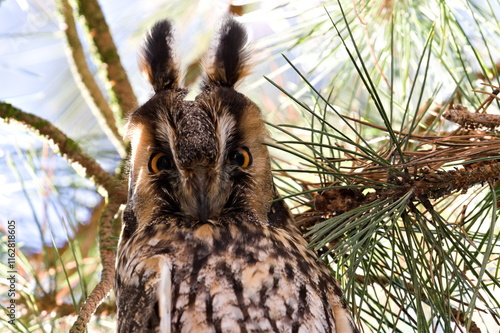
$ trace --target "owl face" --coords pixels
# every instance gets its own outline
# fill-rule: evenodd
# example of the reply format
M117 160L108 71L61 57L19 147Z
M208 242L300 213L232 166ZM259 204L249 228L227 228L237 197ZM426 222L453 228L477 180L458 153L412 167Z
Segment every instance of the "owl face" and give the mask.
M251 209L258 215L265 216L269 208L273 190L268 152L263 143L268 137L258 107L246 97L235 90L233 85L246 73L243 62L246 58L243 47L246 42L246 35L239 25L231 25L221 32L219 45L214 48L213 62L205 67L206 77L200 94L192 101L184 100L188 90L179 87L176 67L168 42L171 37L171 29L167 21L162 21L154 27L146 43L143 65L155 90L155 95L145 104L132 114L127 127L127 135L132 147L129 189L129 205L139 226L161 216L172 214L185 217L184 221L191 224L211 222L215 223L226 214ZM227 35L236 41L231 45L224 42Z

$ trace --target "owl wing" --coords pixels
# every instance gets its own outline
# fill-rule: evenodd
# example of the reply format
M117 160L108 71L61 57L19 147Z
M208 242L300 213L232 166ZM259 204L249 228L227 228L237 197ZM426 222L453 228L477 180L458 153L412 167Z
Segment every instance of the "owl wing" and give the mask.
M119 332L171 332L172 286L172 277L171 279L172 268L170 260L162 254L150 257L146 257L138 256L127 263L125 269L120 271L128 273L117 276L115 287L119 320L117 330Z

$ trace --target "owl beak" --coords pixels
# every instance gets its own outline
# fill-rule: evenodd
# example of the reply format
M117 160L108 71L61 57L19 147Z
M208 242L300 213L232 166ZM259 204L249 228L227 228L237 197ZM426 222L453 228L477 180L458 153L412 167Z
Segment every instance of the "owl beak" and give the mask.
M219 196L216 184L216 172L206 167L201 166L194 168L191 172L190 183L192 200L188 200L192 203L187 211L201 222L206 223L210 218L214 218L216 214L220 211L217 196Z
M211 209L210 204L208 201L208 197L201 192L198 192L197 198L198 212L198 218L202 223L206 223L208 220L211 214Z

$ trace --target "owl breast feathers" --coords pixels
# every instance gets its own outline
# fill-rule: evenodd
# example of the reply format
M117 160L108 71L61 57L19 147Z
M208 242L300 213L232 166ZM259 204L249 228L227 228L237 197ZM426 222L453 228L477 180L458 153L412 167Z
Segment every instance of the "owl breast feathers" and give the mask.
M185 100L187 90L180 87L179 69L172 50L172 27L168 21L161 21L153 27L145 42L142 65L156 94L130 116L126 134L132 145L128 203L123 215L123 229L119 246L115 287L118 311L118 332L358 332L342 296L342 291L326 267L306 245L283 201L277 201L278 196L272 181L269 154L264 144L268 137L258 106L235 90L234 86L247 72L246 32L238 22L228 16L220 27L217 42L204 66L205 77L200 94L192 101Z

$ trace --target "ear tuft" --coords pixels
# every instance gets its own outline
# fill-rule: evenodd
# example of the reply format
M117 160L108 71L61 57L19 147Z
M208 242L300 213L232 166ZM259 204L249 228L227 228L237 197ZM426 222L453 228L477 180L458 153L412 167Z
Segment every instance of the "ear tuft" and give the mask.
M212 84L229 87L234 87L238 81L248 74L249 68L248 61L250 54L247 45L248 37L245 28L231 16L227 16L224 20L219 29L217 37L209 58L204 61L204 65L207 78L205 81L205 86Z
M173 34L173 25L167 20L162 20L155 24L146 38L141 59L141 68L146 74L156 93L157 92L168 89L175 89L179 87L179 72L178 65L175 60L173 48L174 41Z

